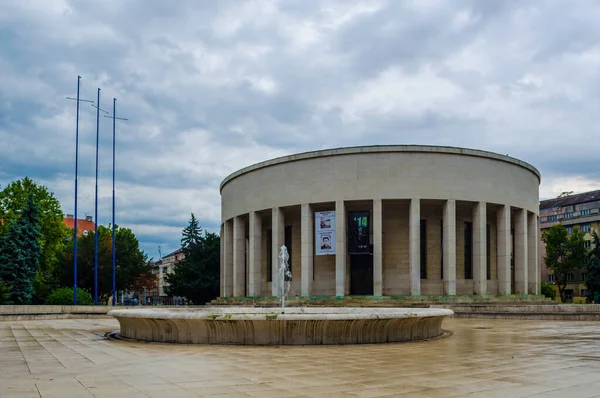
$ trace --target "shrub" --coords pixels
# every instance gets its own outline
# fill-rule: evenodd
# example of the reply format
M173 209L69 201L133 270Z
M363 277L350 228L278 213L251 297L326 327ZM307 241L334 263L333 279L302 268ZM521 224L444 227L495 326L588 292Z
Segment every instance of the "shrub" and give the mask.
M73 288L65 287L63 288L59 288L52 291L46 300L45 305L73 305ZM93 305L93 300L91 294L77 287L77 305Z
M542 283L541 288L541 294L552 299L555 299L555 290L553 289L551 284L547 283Z
M0 304L4 304L4 302L8 300L11 287L9 286L4 285L2 281L0 281Z

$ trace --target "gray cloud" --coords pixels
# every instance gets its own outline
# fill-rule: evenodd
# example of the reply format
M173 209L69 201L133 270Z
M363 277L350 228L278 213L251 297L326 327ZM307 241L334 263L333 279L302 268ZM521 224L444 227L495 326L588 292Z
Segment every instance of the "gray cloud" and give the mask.
M159 244L165 253L177 247L182 229L193 211L207 229L218 231L220 215L219 183L227 174L252 163L295 152L350 145L414 143L464 146L494 151L523 159L539 168L543 176L541 197L556 195L561 191L600 188L595 161L600 78L599 5L591 0L568 4L549 1L521 1L485 2L474 0L443 2L433 0L395 1L199 1L183 0L173 3L156 0L59 1L27 0L0 3L0 184L28 175L49 186L61 200L65 212L73 212L74 103L64 98L75 94L77 73L83 77L82 97L95 100L97 86L102 88L102 107L111 109L113 96L118 99L118 114L130 119L117 125L117 223L132 228L153 257ZM95 111L87 104L81 109L80 213L94 214ZM110 223L111 193L111 122L101 119L99 222Z

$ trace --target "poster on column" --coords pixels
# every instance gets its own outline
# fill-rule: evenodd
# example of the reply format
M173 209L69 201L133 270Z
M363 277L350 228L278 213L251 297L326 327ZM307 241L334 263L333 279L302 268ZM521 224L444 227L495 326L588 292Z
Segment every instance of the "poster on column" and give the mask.
M315 212L315 255L335 255L336 251L335 242L336 244L336 216L335 211L327 211L323 212Z

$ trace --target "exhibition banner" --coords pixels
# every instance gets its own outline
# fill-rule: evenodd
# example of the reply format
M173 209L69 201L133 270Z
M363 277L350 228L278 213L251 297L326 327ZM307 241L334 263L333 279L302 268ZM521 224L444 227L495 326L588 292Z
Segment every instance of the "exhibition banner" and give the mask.
M336 251L335 245L336 243L336 215L335 211L327 211L323 212L315 212L315 255L335 255Z

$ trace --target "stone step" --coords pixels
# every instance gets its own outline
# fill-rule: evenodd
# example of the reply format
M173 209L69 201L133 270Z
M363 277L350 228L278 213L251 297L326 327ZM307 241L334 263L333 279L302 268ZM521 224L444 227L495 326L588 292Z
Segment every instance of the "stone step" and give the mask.
M353 306L360 307L364 306L383 307L426 307L430 305L446 304L451 305L480 305L495 306L518 305L556 305L555 301L543 296L490 296L486 297L476 296L424 296L416 297L394 296L375 297L367 296L349 296L341 298L329 296L315 296L313 297L294 297L286 298L285 305L290 307L305 306ZM222 297L211 301L208 305L241 306L256 306L275 307L280 306L280 299L276 297Z

